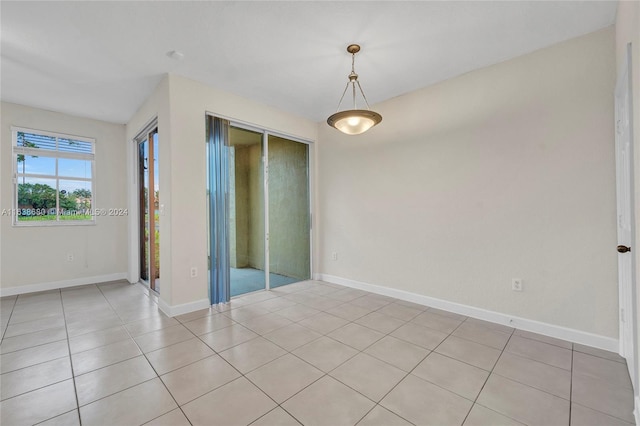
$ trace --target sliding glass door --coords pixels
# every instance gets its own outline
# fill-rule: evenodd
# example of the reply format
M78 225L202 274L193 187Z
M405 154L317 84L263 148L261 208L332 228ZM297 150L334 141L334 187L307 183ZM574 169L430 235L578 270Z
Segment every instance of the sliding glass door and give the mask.
M158 145L158 131L157 126L137 139L138 157L139 230L140 275L140 279L153 290L160 292L160 255L159 250L160 244L158 208L159 204Z
M268 222L269 286L273 288L310 278L310 258L309 169L309 145L280 137L268 135L268 194L269 218Z
M231 297L250 292L277 287L310 278L310 245L309 144L273 135L268 132L217 118L208 117L208 151L210 247L210 279L212 303L226 302Z

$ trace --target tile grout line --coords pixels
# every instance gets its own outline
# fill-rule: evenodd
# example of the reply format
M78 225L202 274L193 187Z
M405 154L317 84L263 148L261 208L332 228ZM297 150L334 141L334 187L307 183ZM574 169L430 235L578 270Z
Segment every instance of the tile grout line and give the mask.
M563 347L537 340L514 334L512 337L520 338L522 339L526 339L526 341L531 342L535 344L541 344L553 347L553 348L573 352L573 349ZM520 354L513 352L507 351L522 358L540 363L554 367L559 368L566 371L570 371L571 370L551 364L547 362L532 358L529 357L525 354ZM515 329L516 331L519 329Z
M572 412L573 398L573 380L574 356L575 352L574 349L574 345L572 342L571 359L570 384L569 395L569 420L568 424L571 425Z
M0 339L0 342L4 341L5 336L10 324L11 320L11 318L13 315L17 301L20 296L19 294L14 300L12 305L11 307L11 311L9 315L9 317L7 321L7 325L2 334L2 339Z
M570 397L568 398L563 397L550 392L547 390L539 388L530 384L524 382L518 379L513 378L497 372L490 373L495 375L508 380L528 387L556 398L559 398L571 402ZM542 364L546 366L562 370L571 374L571 370L568 370L548 364L535 360L523 357L517 354L507 351L503 351L514 357L520 358L526 361L530 361ZM502 353L500 357L502 357ZM571 378L570 383L571 385Z
M304 424L299 420L291 413L285 409L282 405L286 402L294 397L298 394L314 384L328 375L328 374L322 371L323 375L318 378L290 396L281 403L279 403L275 400L263 390L248 377L247 378L245 374L241 376L243 377L259 390L266 396L273 401L276 405L275 409L279 407L289 414L293 418L301 424ZM261 416L250 423L253 423L268 413L268 412ZM279 358L283 357L289 353L283 355ZM262 366L269 364L267 363ZM270 412L274 410L270 410Z
M500 359L505 352L508 345L512 338L515 334L515 328L513 328L510 335L501 352L494 364L478 393L473 401L473 404L471 408L465 417L464 422L468 417L475 404L480 405L490 410L500 414L517 422L520 423L518 420L514 419L503 413L501 413L491 408L483 406L477 402L485 387L487 383L491 377L494 373L495 368L500 360Z
M118 343L120 343L127 340L126 338L124 339L116 340L105 344L101 344L92 348L87 349L72 353L72 355L76 355L87 352L93 350L103 348L110 345ZM90 332L79 336L75 336L71 338L81 337L86 335L89 334L93 334L112 329L110 328L106 329ZM117 327L113 327L111 328L115 328ZM117 326L120 327L122 326Z
M597 412L606 416L628 423L628 421L622 418L612 414L601 411L595 408L584 405L573 401L573 384L574 370L573 372L574 364L574 356L576 352L587 356L591 356L605 361L618 362L613 360L582 352L578 350L572 349L571 375L570 386L569 412L569 418L571 421L572 413L572 406L575 404ZM575 373L581 376L585 376L583 374ZM598 379L594 380L603 381Z
M278 405L277 406L263 414L261 416L254 420L250 422L247 426L250 426L254 424L261 419L265 417L269 414L273 412L279 408L283 409L286 413L286 410ZM295 417L291 416L297 421L298 421ZM287 412L290 416L291 414Z
M82 426L82 420L80 414L80 407L77 390L73 361L71 354L71 350L69 340L69 335L67 325L65 309L64 304L64 300L61 289L59 294L60 298L60 302L62 307L64 324L65 326L65 331L67 335L66 341L71 372L73 383L74 393L76 404L77 415L80 426Z
M1 353L0 355L5 355L21 351L39 347L49 344L53 343L57 343L67 339L67 337L48 342L37 344L30 346ZM61 328L65 328L65 335L66 333L66 327L58 327ZM20 337L25 335L17 335L19 336L14 336L16 337ZM4 343L7 340L5 339L1 341ZM46 330L41 330L43 331L50 330L52 329L44 329ZM6 338L8 339L12 338L11 336L10 338ZM30 334L32 333L27 333Z

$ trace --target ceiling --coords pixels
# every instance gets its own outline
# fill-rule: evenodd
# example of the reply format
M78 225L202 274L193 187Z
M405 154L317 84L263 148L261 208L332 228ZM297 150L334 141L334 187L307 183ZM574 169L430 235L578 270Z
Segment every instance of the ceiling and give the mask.
M173 72L316 121L321 121L334 112L350 71L350 56L345 49L349 43L360 43L363 49L356 57L356 70L370 103L376 103L440 81L606 27L614 24L617 2L578 1L428 2L361 2L357 1L267 2L151 1L59 2L1 1L1 98L5 101L125 124L153 90L165 73ZM185 55L182 60L170 58L166 53L175 50Z

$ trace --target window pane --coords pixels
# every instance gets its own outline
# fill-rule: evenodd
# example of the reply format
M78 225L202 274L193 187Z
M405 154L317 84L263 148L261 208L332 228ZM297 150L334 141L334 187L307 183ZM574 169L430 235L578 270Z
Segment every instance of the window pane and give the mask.
M55 158L50 157L36 156L17 154L16 158L17 164L16 170L18 174L33 174L55 176Z
M92 219L90 210L92 206L92 201L91 182L59 179L59 188L60 192L59 196L60 216L60 220L90 220Z
M32 178L21 176L18 181L18 206L19 210L17 218L19 222L56 220L56 184L54 179L50 179Z
M92 143L90 142L74 140L73 139L59 138L58 141L58 150L62 152L83 153L89 154L93 153L92 147Z
M47 150L56 150L56 138L54 137L30 133L22 132L17 132L17 146L20 147L33 148L37 148Z
M58 137L27 130L15 132L14 160L17 193L16 198L17 222L40 222L51 221L55 224L64 224L64 221L93 221L94 217L92 196L94 140L79 140L72 136Z
M73 177L90 178L92 177L91 164L92 162L88 160L79 160L73 159L59 158L58 163L58 176L63 177Z

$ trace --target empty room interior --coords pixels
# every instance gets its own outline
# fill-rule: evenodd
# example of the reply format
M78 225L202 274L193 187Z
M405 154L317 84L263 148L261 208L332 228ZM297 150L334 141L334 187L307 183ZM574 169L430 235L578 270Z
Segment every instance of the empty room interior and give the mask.
M329 426L458 425L624 426L640 424L640 380L637 276L640 198L640 135L640 1L391 1L387 2L83 1L1 1L0 10L0 424L8 426L33 425L324 425Z

